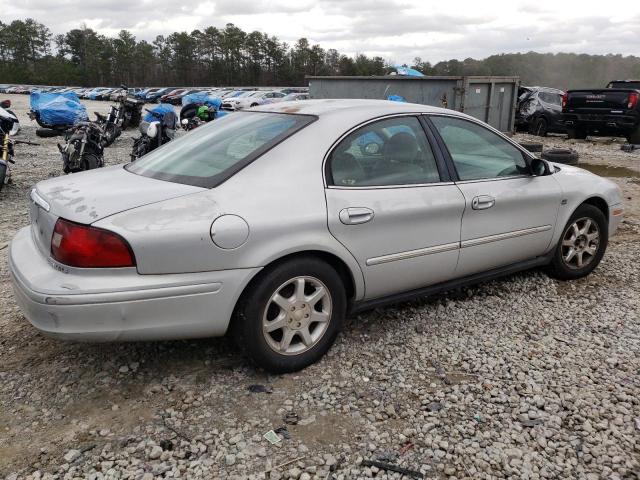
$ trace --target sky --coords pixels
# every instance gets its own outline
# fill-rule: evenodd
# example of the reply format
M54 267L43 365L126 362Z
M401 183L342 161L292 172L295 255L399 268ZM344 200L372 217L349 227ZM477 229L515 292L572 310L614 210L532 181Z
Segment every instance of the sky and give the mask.
M156 35L211 26L222 27L227 23L233 23L246 31L258 30L292 44L300 37L307 37L312 44L319 43L324 49L335 48L342 53L353 55L359 53L381 56L392 63L411 63L415 56L434 63L446 59L483 58L493 54L529 51L640 55L640 0L618 0L609 4L593 0L454 0L192 0L188 2L168 0L0 0L2 22L31 17L46 25L55 33L63 33L84 24L107 36L115 36L120 29L128 29L139 39L152 40Z

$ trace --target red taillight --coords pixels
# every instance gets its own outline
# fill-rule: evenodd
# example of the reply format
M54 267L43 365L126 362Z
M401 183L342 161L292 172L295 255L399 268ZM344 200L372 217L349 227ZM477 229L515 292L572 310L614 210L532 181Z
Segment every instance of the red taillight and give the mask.
M51 251L53 258L63 264L75 267L88 268L126 267L135 266L135 259L129 245L122 237L115 233L94 227L79 224L60 218L56 223L51 241Z
M568 100L568 93L564 93L562 97L562 108L565 108L567 104Z
M631 92L628 97L628 102L627 109L634 109L638 103L639 98L640 94L636 92Z

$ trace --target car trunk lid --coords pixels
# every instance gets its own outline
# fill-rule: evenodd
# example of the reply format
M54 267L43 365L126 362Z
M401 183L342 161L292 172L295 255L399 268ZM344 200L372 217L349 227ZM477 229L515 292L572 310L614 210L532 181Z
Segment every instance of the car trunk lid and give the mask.
M572 112L579 110L599 110L603 109L610 110L626 110L630 90L618 89L597 89L593 90L573 90L568 93L567 111Z
M49 255L51 238L56 221L60 217L82 224L90 224L117 213L141 206L202 191L204 188L168 182L138 175L128 172L120 165L51 179L38 183L31 193L30 217L33 236L44 254Z

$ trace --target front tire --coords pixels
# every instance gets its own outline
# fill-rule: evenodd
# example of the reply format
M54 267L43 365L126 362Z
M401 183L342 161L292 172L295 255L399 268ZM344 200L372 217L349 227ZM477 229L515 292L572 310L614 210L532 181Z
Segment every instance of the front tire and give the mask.
M121 131L120 127L112 123L110 123L105 126L105 146L109 146L121 135Z
M554 253L552 261L548 269L550 275L561 280L572 280L587 276L598 266L606 250L608 242L608 222L604 214L597 207L587 204L581 204L567 222Z
M266 270L250 285L237 307L233 327L233 333L239 347L253 360L256 365L274 373L293 372L304 368L316 362L329 350L341 328L346 310L346 297L344 284L336 271L326 263L316 258L297 258Z

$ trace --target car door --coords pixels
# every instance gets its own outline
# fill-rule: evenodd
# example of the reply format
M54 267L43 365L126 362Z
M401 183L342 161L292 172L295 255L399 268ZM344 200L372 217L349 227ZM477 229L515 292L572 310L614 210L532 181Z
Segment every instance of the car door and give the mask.
M561 200L561 188L553 176L531 176L526 154L509 140L479 122L454 116L434 115L429 117L431 122L444 145L456 184L464 196L466 205L462 220L461 249L455 276L459 277L535 258L546 253L549 249Z
M366 299L377 298L448 280L454 275L458 257L461 219L465 204L464 198L460 191L449 179L441 152L432 148L429 140L419 116L411 115L389 117L373 121L347 134L333 149L328 156L325 164L326 194L329 230L356 258L364 274Z

